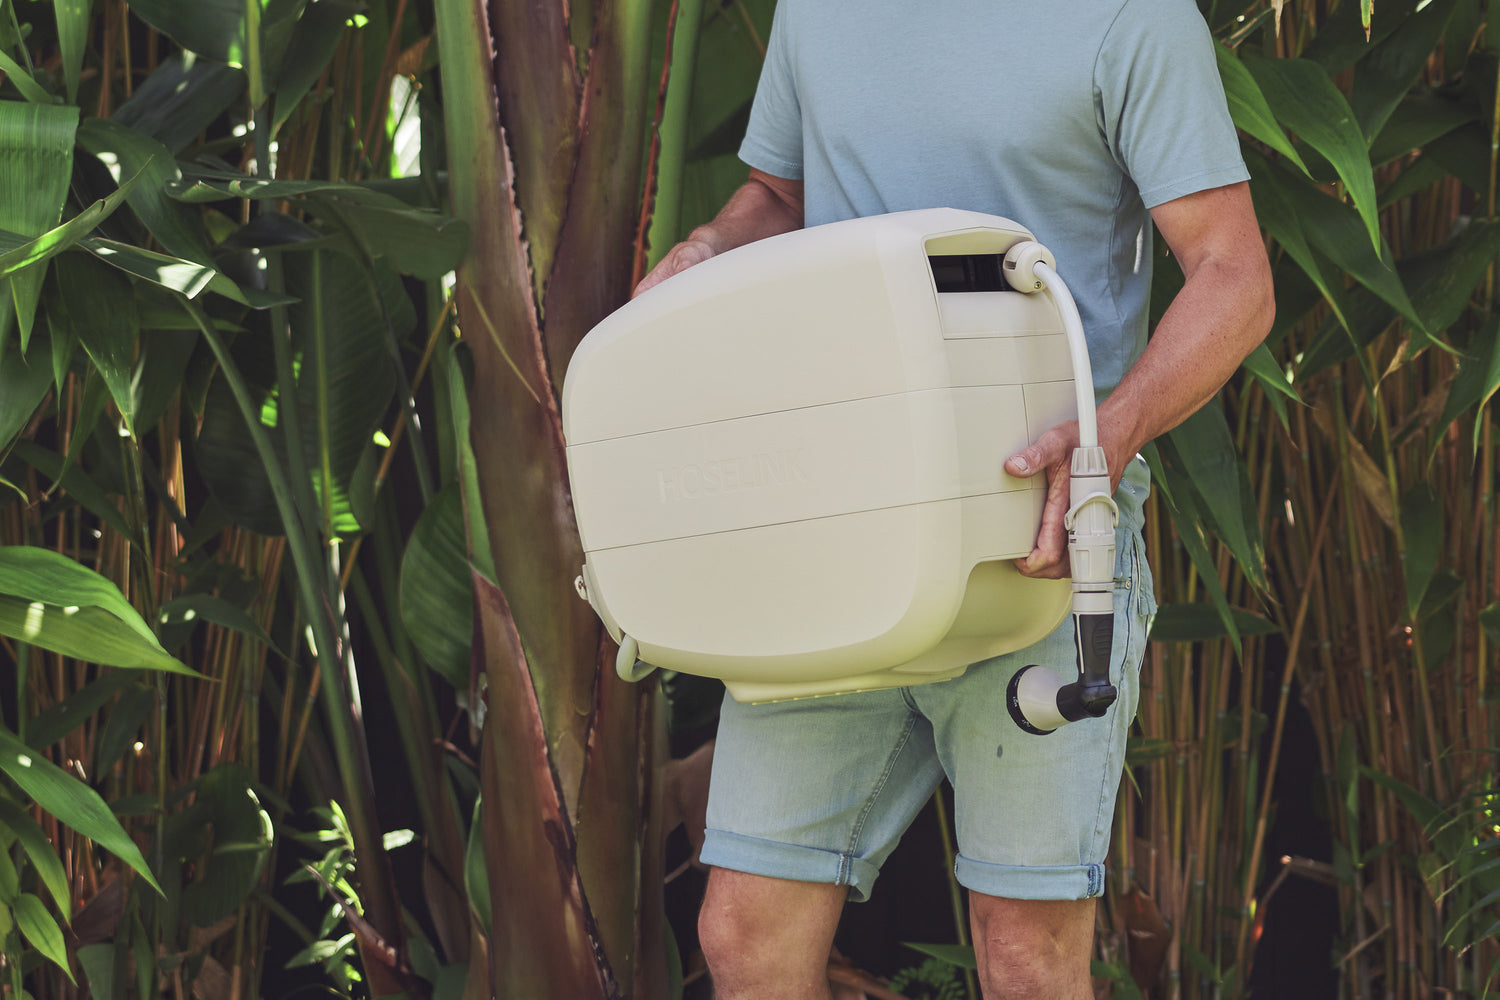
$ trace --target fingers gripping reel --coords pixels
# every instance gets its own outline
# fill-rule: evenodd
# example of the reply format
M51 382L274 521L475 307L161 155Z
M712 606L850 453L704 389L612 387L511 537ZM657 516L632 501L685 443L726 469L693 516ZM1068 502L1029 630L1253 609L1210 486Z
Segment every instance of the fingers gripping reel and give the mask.
M1110 495L1110 477L1104 450L1099 446L1090 367L1082 325L1075 303L1054 268L1050 253L1038 244L1024 241L1009 250L1002 271L1012 286L1025 294L1045 289L1060 309L1073 360L1079 419L1079 445L1072 457L1070 473L1070 508L1065 517L1073 584L1077 677L1066 684L1044 666L1028 665L1012 676L1007 689L1007 708L1020 729L1041 736L1068 722L1102 717L1118 696L1108 676L1113 636L1113 580L1118 509Z

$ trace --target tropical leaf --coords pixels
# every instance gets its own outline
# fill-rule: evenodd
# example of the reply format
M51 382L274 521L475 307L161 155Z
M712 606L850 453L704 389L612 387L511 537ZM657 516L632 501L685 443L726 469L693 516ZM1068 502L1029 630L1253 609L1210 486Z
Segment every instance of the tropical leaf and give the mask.
M129 433L134 437L136 401L133 381L134 355L140 328L135 301L128 279L87 254L72 253L61 256L56 262L55 269L60 294L55 303L58 315L88 354L109 392Z
M469 570L460 485L455 481L440 491L418 519L403 557L400 585L400 616L409 636L428 662L459 691L468 689L473 631L473 589Z
M182 52L172 52L144 81L137 85L133 94L115 110L111 120L155 140L175 154L195 140L245 92L247 79L243 70L209 58L185 56Z
M115 192L90 206L65 223L33 239L29 239L8 230L0 230L0 277L8 277L25 268L57 255L80 241L123 203L142 175L137 175L119 186Z
M168 187L181 181L181 173L171 152L165 145L133 129L107 119L87 119L78 127L77 144L100 160L116 182L139 174L142 178L127 199L132 209L168 254L206 266L210 264L208 238L199 214L167 193Z
M1215 44L1214 48L1221 79L1224 85L1229 110L1234 124L1252 137L1261 141L1296 165L1304 173L1308 173L1307 167L1277 120L1254 78L1249 71L1227 46Z

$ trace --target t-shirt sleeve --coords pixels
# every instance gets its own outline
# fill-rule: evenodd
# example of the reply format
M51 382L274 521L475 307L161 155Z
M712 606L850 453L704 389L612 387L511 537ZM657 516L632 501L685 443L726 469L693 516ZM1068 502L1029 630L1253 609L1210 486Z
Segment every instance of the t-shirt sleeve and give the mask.
M739 157L750 166L777 177L793 180L803 179L802 117L793 74L791 45L796 44L788 36L787 22L790 18L790 2L777 3L763 65L752 106L746 134L739 150Z
M1147 209L1186 195L1248 179L1235 128L1230 117L1212 46L1216 44L1193 0L1126 0L1107 34L1096 61L1094 83L1099 122L1115 160L1133 180Z

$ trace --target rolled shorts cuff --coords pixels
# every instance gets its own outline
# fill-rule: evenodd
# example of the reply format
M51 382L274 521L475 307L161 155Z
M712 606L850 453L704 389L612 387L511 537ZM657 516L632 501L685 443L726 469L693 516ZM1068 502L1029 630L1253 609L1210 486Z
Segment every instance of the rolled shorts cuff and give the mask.
M1092 898L1103 894L1105 881L1105 867L1102 863L1068 866L1047 866L1037 867L1004 865L975 861L960 855L955 862L955 874L959 883L969 890L992 896L1028 900L1060 900Z
M877 865L853 855L810 847L781 843L709 828L699 858L706 865L753 874L798 881L817 882L849 886L849 902L862 902L868 899L879 870Z

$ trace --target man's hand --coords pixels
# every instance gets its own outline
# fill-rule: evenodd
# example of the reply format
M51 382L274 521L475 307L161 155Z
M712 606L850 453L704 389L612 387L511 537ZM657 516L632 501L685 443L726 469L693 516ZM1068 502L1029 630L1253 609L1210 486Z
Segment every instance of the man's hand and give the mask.
M1071 421L1048 430L1032 445L1009 457L1003 465L1008 474L1021 478L1030 478L1045 472L1047 479L1047 494L1035 547L1027 557L1015 561L1015 566L1023 576L1041 579L1061 579L1071 575L1064 518L1071 505L1070 474L1072 456L1080 441L1077 421ZM1126 465L1136 452L1124 443L1113 441L1106 428L1100 427L1100 436L1109 470L1111 495L1118 487Z
M691 237L673 247L642 279L632 292L632 299L670 277L715 255L716 252L707 240Z
M1098 410L1099 443L1105 450L1113 493L1128 462L1144 444L1182 422L1216 393L1269 330L1274 312L1274 298L1269 267L1246 183L1189 194L1151 209L1153 220L1182 267L1186 280L1153 333L1146 350ZM1063 518L1070 505L1069 485L1071 454L1079 439L1076 422L1050 429L1034 445L1007 459L1005 469L1014 476L1028 478L1044 471L1048 476L1048 494L1035 550L1015 565L1024 576L1056 579L1069 575Z
M802 228L803 222L803 184L801 180L781 178L752 168L747 182L738 189L712 221L693 230L684 241L674 246L640 282L632 292L632 299L672 276L728 250L760 239Z

